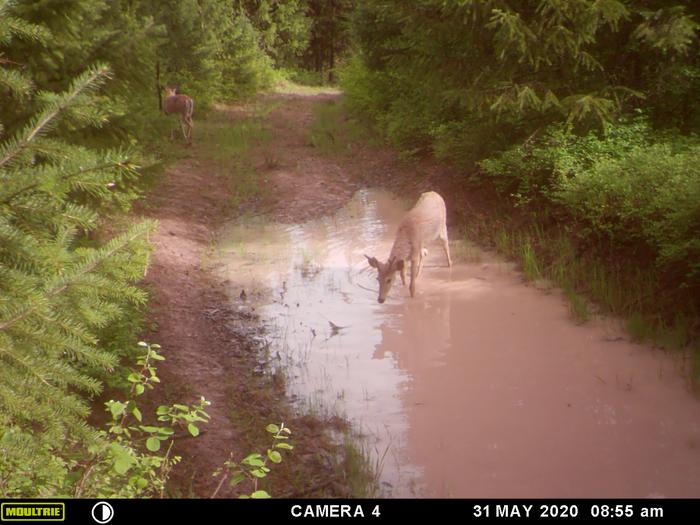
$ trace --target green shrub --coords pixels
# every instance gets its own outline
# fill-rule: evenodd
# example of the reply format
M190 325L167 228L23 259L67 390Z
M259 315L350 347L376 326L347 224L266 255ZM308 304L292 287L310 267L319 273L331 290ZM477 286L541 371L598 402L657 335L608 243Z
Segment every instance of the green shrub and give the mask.
M274 74L272 60L260 47L258 43L260 36L243 10L232 15L231 19L224 19L220 22L226 25L225 38L221 43L221 49L217 58L217 63L221 69L220 94L224 99L231 100L243 98L270 86L274 79Z
M393 99L391 85L391 80L386 74L368 69L359 57L352 57L339 71L339 81L344 93L344 100L350 110L376 122L388 111Z
M517 205L527 205L533 203L553 209L568 222L570 231L587 244L602 243L625 255L641 257L640 264L645 264L649 257L666 275L684 286L697 286L700 281L700 186L700 140L671 133L653 132L646 120L641 117L630 121L607 125L604 133L590 132L582 136L575 135L564 125L551 126L540 137L528 144L517 146L480 163L484 177L504 195L512 198Z
M163 405L156 408L155 422L145 420L137 402L140 397L160 383L155 364L164 359L158 352L159 346L140 342L132 358L137 367L125 371L123 379L131 386L124 401L108 400L104 408L109 415L103 431L84 425L93 434L89 443L72 434L55 440L38 429L23 428L5 419L0 415L0 497L84 497L93 498L116 497L163 497L170 473L181 458L172 453L172 446L178 431L196 437L199 433L199 426L208 422L209 417L205 410L209 403L203 398L192 405L175 404L170 406Z
M658 265L669 270L686 284L700 280L700 174L700 142L682 146L667 142L635 147L622 157L594 161L588 168L571 171L560 176L554 198L568 209L575 218L613 242L623 245L637 243L652 249Z

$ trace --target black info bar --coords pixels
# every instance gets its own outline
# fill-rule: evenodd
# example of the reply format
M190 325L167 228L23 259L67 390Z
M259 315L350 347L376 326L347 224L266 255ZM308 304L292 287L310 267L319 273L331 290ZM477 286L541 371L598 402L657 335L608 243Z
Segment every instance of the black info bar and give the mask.
M182 522L187 523L248 523L272 520L272 522L335 521L392 522L396 521L426 523L457 520L461 523L479 523L513 521L562 523L625 522L669 523L684 522L700 515L700 499L532 499L380 499L348 500L287 500L163 499L141 500L108 499L102 500L74 499L46 499L42 500L0 500L2 509L0 522L24 522L41 523L60 522L68 524L122 524Z

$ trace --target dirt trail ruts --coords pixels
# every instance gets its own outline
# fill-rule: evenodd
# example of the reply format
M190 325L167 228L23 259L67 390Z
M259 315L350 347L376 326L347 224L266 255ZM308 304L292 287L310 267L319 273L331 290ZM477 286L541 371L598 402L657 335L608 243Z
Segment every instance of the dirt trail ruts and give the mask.
M253 153L255 165L259 171L267 171L265 178L268 191L268 209L276 222L291 223L299 222L334 212L347 201L358 187L357 179L349 177L345 163L341 164L329 157L320 155L309 145L307 131L313 119L313 106L337 98L337 94L302 95L276 93L264 97L280 104L267 118L266 127L270 133L270 141Z
M195 124L194 143L187 156L169 169L147 199L144 214L159 221L159 227L151 237L153 252L145 283L151 294L149 320L158 327L143 337L162 346L166 359L159 368L167 402L195 402L201 394L212 403L208 410L211 420L198 438L180 440L175 451L183 456L183 464L176 468L174 476L181 496L208 497L217 486L212 474L233 453L238 459L249 452L249 442L232 420L232 398L255 405L252 409L269 414L273 421L278 414L273 408L285 394L281 392L249 392L251 375L257 362L256 351L249 349L245 331L255 331L256 319L244 318L231 308L223 286L202 263L202 258L216 237L218 228L237 214L230 206L231 192L198 143ZM260 211L284 222L299 221L328 212L350 198L355 187L338 165L315 155L306 141L306 129L312 118L312 106L329 95L311 97L271 94L265 98L283 102L265 118L264 125L270 132L271 139L251 153L256 168L265 171L264 180L269 190ZM310 422L295 435L296 442L308 438L316 443L320 429ZM245 116L245 110L237 107L219 107L233 120ZM233 491L225 488L218 495L233 496ZM296 454L304 459L303 445ZM334 494L343 495L342 486Z
M186 470L199 473L203 480L194 480L195 492L201 497L208 488L205 479L226 460L237 434L227 415L226 375L230 372L224 358L229 345L227 334L205 313L224 303L225 297L202 265L201 259L226 211L226 193L219 191L220 180L198 160L196 145L191 156L169 169L149 200L149 215L159 220L159 227L151 238L153 253L145 282L151 293L149 320L156 323L158 329L147 337L150 341L157 342L163 347L166 360L159 368L169 402L194 402L200 394L212 403L208 410L212 421L203 427L204 435L189 441L176 452L185 455Z

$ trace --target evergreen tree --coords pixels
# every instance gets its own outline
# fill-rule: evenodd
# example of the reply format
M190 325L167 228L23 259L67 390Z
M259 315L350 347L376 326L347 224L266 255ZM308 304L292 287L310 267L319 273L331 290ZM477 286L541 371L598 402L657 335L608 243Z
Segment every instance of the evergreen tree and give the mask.
M98 436L86 423L90 398L101 390L95 373L112 369L118 357L102 349L95 335L99 329L120 316L125 301L144 302L144 292L130 284L142 276L148 252L141 240L152 227L150 222L141 223L96 249L83 246L80 233L96 227L99 209L109 203L120 203L125 197L119 192L125 181L137 174L126 151L99 152L51 137L60 122L73 126L102 125L107 117L94 98L97 89L111 76L108 67L97 65L77 77L62 94L43 91L33 97L40 110L0 143L0 362L0 484L4 493L8 490L37 494L29 489L35 484L42 489L60 492L68 462L66 452L73 445L91 446ZM11 16L0 16L0 42L9 42L14 36L39 37L41 29ZM30 96L29 80L11 71L4 62L0 68L0 83L17 95ZM44 484L36 478L46 475L53 480ZM7 5L0 5L0 15L6 13ZM42 463L44 468L30 468Z
M640 2L576 0L459 2L378 0L362 2L353 15L353 27L364 64L377 81L390 90L377 96L379 104L396 116L395 126L388 121L387 131L398 140L424 146L433 142L472 142L472 138L487 135L497 140L496 148L525 137L544 125L563 119L587 129L610 121L621 113L640 106L646 95L653 95L652 110L675 89L696 99L695 82L685 82L696 76L698 62L696 30L697 3L686 1L669 8L666 2ZM676 118L697 121L695 109L687 114L676 105ZM470 135L476 124L486 128ZM673 97L678 104L680 92Z
M305 54L305 65L318 71L330 70L332 75L338 59L349 48L350 42L350 28L349 24L350 16L355 4L350 0L309 0L308 15L312 22L311 32L309 44Z
M250 95L271 84L273 67L272 60L262 49L259 44L260 34L251 21L246 11L241 8L235 8L227 13L225 17L220 18L222 23L218 26L217 32L220 48L217 57L217 62L220 66L221 78L221 96L230 99L234 99Z
M39 2L20 0L9 4L8 12L16 19L37 28L45 37L41 39L33 38L17 38L11 44L0 42L0 50L7 60L21 68L38 89L53 91L65 90L71 80L84 70L86 64L101 62L109 63L114 73L114 81L103 89L100 104L113 115L111 127L100 130L100 141L116 143L127 135L138 135L142 128L141 115L153 116L158 111L154 90L155 45L162 31L155 26L152 19L137 10L138 2L94 0L43 0ZM19 105L4 105L0 110L0 118L10 130L26 121L37 109L30 99ZM90 134L89 129L77 130L71 127L60 130L61 134L80 132Z
M277 66L292 66L307 48L311 23L307 15L307 0L246 0L243 2L245 11L260 35L261 48L272 58Z

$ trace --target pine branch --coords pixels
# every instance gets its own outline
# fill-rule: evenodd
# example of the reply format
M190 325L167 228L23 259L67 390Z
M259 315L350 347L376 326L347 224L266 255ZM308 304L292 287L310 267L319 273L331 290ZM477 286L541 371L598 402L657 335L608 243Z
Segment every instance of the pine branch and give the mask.
M0 323L0 331L6 330L16 323L25 319L37 310L41 305L40 303L59 295L67 290L72 284L83 276L93 271L103 260L107 259L135 240L149 233L156 224L152 221L144 221L134 227L127 233L111 240L105 247L93 252L86 262L72 271L58 277L52 285L42 294L42 298L20 310L16 315L4 322Z
M32 84L25 76L16 71L7 69L0 67L0 87L4 87L17 97L21 98L26 96L31 92ZM0 66L4 63L8 62L0 57Z
M83 168L77 171L62 176L57 180L64 182L76 177L89 173L104 170L121 168L126 170L133 171L128 162L115 161L113 162L108 162L100 165ZM40 186L43 181L38 181L17 190L8 196L0 200L0 204L10 204L15 198L32 190Z
M25 358L17 355L10 350L0 347L0 352L8 356L13 360L21 365L26 370L32 375L41 381L41 382L50 387L52 386L45 378L36 372L35 365L34 363L28 363Z
M80 94L86 91L96 89L105 80L110 77L109 67L105 65L97 65L88 70L76 79L68 90L51 103L46 110L30 122L21 133L19 137L12 140L3 146L2 156L0 158L0 169L4 166L29 146L36 137L47 131L56 117L73 103Z
M13 37L40 42L46 41L50 36L50 32L44 27L34 24L13 16L10 13L14 3L13 1L4 0L0 0L0 44L9 44Z

